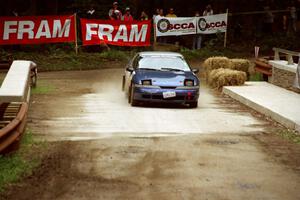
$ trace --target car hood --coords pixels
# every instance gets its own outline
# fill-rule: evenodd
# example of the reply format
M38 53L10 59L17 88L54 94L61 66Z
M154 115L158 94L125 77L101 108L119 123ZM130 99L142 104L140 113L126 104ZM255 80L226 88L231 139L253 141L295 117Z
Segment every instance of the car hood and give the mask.
M157 86L183 86L184 84L184 80L187 79L194 80L195 85L199 85L199 81L197 77L195 76L193 72L184 72L164 71L151 71L141 70L137 70L134 75L133 78L134 83L139 84L141 84L142 79L143 80L150 80L152 81L152 85Z

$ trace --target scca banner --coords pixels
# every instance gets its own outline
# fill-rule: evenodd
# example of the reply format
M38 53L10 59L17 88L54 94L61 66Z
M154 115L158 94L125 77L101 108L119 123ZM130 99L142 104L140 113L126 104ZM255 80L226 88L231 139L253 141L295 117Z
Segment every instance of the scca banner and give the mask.
M151 21L135 21L129 22L119 21L101 20L85 19L81 19L82 39L83 45L97 45L102 43L121 46L150 46L151 28Z
M184 17L172 18L168 18L157 16L154 21L156 26L156 36L171 36L175 35L177 36L182 35L186 35L199 33L204 34L213 34L219 32L226 32L227 28L227 14L220 14L216 15L197 17Z
M0 17L0 45L15 44L31 44L50 43L71 42L75 42L75 26L74 24L75 20L74 16L37 16L15 17Z
M171 36L177 35L175 36L181 35L196 34L197 27L197 18L193 17L187 18L188 17L169 18L157 16L155 19L156 29L156 36Z
M228 19L227 14L217 14L219 15L214 15L202 17L198 17L197 22L197 33L206 34L213 34L219 32L226 32L227 30L227 21Z

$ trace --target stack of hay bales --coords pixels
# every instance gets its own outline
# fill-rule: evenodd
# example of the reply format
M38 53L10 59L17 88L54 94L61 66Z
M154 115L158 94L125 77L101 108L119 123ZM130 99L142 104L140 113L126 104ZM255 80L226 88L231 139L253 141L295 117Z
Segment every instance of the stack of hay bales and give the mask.
M247 78L247 74L244 72L230 69L220 68L218 69L213 70L209 73L208 82L208 83L212 88L221 90L223 86L230 86L243 85L245 82Z
M251 65L250 61L246 59L230 59L230 61L229 68L234 70L241 71L245 72L245 73L249 74L249 69Z
M204 64L206 71L206 79L209 85L213 88L218 89L222 89L223 85L224 86L243 85L244 83L247 79L247 75L249 72L249 68L251 64L249 60L245 59L229 59L226 57L212 57L207 59L204 63Z

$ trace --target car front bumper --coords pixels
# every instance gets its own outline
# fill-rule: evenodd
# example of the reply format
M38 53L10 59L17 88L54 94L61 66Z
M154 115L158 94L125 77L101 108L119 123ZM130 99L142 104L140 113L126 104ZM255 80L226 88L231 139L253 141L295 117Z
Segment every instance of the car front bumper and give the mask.
M199 97L199 86L187 87L166 88L157 87L155 86L151 86L135 85L133 89L134 100L144 102L161 102L180 103L184 103L189 104L187 103L197 102ZM175 92L177 96L169 98L164 98L163 95L164 92Z

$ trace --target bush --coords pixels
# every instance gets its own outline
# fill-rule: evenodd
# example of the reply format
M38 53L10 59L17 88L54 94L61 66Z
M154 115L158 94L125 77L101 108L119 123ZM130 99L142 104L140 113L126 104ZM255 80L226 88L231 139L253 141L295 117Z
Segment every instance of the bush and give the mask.
M212 88L221 90L223 86L232 86L243 85L245 82L247 78L247 76L245 72L230 69L220 68L219 69L215 69L210 72L208 76L208 83Z

